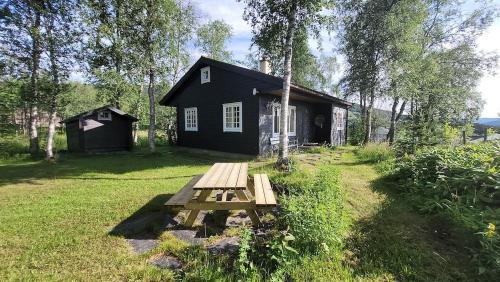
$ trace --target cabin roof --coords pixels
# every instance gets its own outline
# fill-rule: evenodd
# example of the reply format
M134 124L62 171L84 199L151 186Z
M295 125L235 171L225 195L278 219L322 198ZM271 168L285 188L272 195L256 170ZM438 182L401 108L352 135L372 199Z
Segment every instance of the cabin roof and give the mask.
M200 58L158 103L161 105L169 105L170 101L177 95L178 91L188 80L191 75L202 66L213 66L255 79L267 82L275 86L275 88L269 89L256 89L261 93L280 95L283 83L283 79L279 77L274 76L258 71L215 60L213 59L201 56ZM349 107L352 105L350 102L334 97L325 93L292 83L291 86L291 91L316 98L325 101Z
M61 123L66 123L77 120L83 117L89 116L95 113L96 112L103 110L108 110L127 119L129 119L134 122L138 121L139 120L135 117L127 113L109 105L105 106L87 111L68 118L60 122Z

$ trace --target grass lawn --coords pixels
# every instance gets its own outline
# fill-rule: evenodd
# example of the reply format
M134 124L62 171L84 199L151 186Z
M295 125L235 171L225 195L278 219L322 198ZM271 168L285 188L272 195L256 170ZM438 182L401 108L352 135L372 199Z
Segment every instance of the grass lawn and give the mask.
M219 157L189 153L173 148L161 147L159 153L152 155L139 150L135 152L97 155L63 155L54 163L21 160L0 162L0 280L147 280L172 277L169 271L160 271L146 262L147 257L134 255L123 238L109 234L110 230L131 216L150 211L158 211L166 200L177 191L193 176L204 172L216 161L225 161ZM296 155L296 159L308 169L313 170L325 163L334 163L340 168L352 219L351 231L348 235L342 266L342 280L365 280L369 281L406 280L431 281L474 280L474 273L457 236L447 229L443 222L435 218L426 218L415 213L393 190L392 184L380 176L371 165L358 161L352 148L347 147L332 151ZM206 272L191 269L195 274L189 276L192 281L211 280ZM250 163L254 171L262 170L266 162L257 161ZM174 239L158 234L167 241ZM176 245L174 240L164 244Z

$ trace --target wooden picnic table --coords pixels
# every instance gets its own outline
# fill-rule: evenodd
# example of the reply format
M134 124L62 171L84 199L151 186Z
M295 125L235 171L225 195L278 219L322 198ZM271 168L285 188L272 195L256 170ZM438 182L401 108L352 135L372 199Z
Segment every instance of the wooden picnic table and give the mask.
M199 214L200 210L245 210L255 226L261 223L256 212L256 208L261 207L263 208L275 206L276 202L266 174L255 174L253 183L249 186L248 179L248 163L215 163L205 174L193 178L187 185L171 198L167 201L166 206L179 207L190 210L189 214L184 224L191 227ZM237 197L233 197L233 192Z

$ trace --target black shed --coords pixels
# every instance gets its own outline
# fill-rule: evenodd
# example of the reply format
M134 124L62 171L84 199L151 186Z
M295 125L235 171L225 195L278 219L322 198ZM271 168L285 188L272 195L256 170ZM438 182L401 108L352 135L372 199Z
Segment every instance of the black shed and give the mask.
M132 128L132 123L139 120L135 117L130 115L116 108L109 106L104 106L69 118L62 121L66 125L67 145L70 152L102 152L126 150L131 150L133 145Z

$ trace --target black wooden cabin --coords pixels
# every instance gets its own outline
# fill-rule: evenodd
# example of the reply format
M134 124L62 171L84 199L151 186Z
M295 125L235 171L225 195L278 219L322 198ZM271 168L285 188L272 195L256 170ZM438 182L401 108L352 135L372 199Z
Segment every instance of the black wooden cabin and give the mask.
M166 95L160 102L160 105L177 107L177 143L182 146L245 154L256 155L268 153L279 135L279 125L280 105L283 83L282 78L269 75L269 66L266 60L261 61L261 71L252 70L207 58L201 57ZM288 117L290 126L288 130L289 141L299 144L310 143L327 143L341 146L346 140L347 110L352 104L321 92L292 84L289 101L290 107Z
M132 123L138 121L138 119L116 108L109 106L104 106L69 118L62 121L66 126L67 145L69 152L105 152L127 150L131 150L133 146Z

